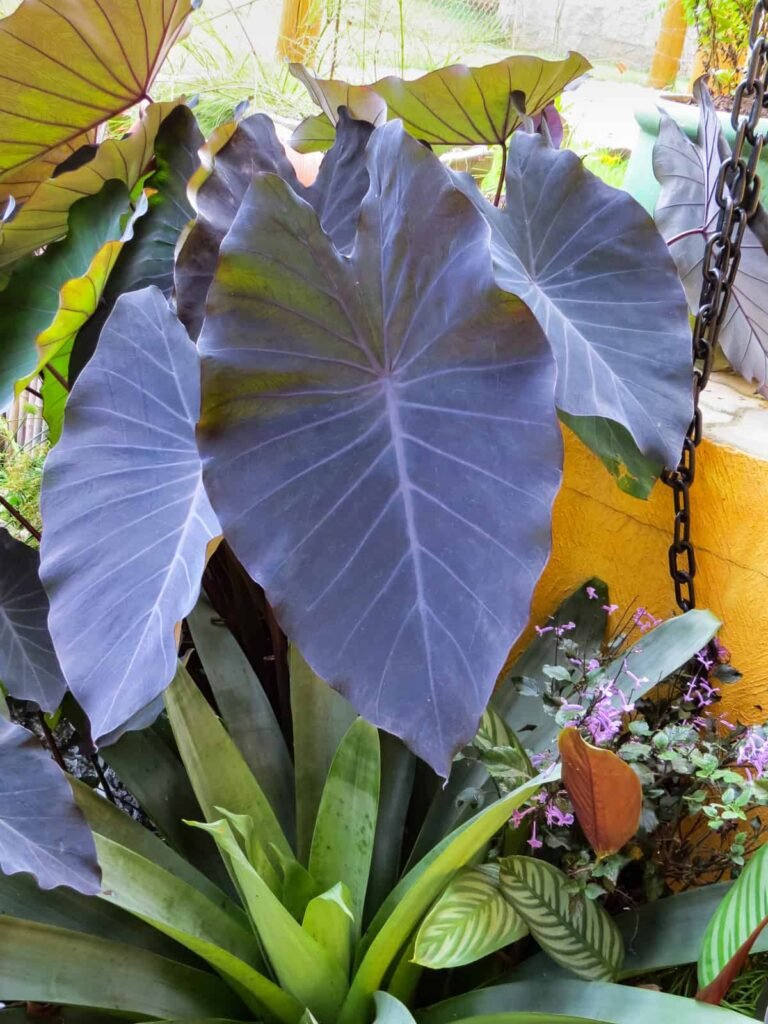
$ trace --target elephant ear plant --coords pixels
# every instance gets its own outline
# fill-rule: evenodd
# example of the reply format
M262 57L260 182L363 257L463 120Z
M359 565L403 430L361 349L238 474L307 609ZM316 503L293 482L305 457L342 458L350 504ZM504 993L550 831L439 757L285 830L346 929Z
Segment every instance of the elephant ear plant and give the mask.
M209 143L188 190L199 214L182 241L175 276L180 321L170 304L169 243L181 217L169 215L195 143L194 118L182 107L170 107L154 144L158 170L148 209L124 208L134 223L106 279L95 325L105 322L92 358L95 327L88 321L74 332L68 366L77 379L66 402L63 435L49 457L43 485L40 571L52 641L66 687L89 718L94 741L101 746L151 719L175 669L175 627L193 607L209 546L221 532L246 570L264 589L276 619L313 668L372 723L397 736L444 777L455 753L471 739L508 651L527 621L532 592L550 551L551 507L561 480L562 444L558 412L577 425L623 432L637 452L659 464L674 462L690 416L689 328L682 290L655 226L629 197L600 184L574 156L527 132L531 116L584 65L575 59L538 64L539 92L530 88L531 60L514 58L480 76L494 125L500 105L519 111L505 127L507 205L502 211L485 200L469 180L455 177L418 139L421 122L390 120L377 129L338 110L335 140L312 187L300 185L268 119L261 115L223 127ZM17 274L33 307L35 271L69 243L69 237L12 265L6 289L18 309ZM3 253L22 225L33 198L5 228ZM46 692L39 707L53 712L60 694ZM72 206L71 228L85 232L92 218L77 219ZM431 80L435 96L446 86L439 75ZM148 266L157 253L157 287ZM5 675L11 696L20 683Z

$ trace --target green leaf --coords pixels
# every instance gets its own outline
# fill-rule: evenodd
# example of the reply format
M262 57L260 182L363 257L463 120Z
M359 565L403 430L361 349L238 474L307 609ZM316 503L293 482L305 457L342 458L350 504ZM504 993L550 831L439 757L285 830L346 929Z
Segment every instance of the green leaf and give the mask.
M183 666L179 665L175 678L165 694L166 706L178 748L200 805L208 822L221 817L216 807L226 807L230 813L251 815L258 837L266 850L272 844L288 856L292 853L268 800L233 741Z
M514 811L528 800L544 785L557 777L557 772L550 772L530 781L479 813L444 839L403 878L382 905L362 940L358 955L359 964L338 1024L355 1024L365 1012L369 999L380 986L386 974L426 911L460 869L468 864L474 856L504 825Z
M508 1024L589 1024L637 1024L653 1021L663 1024L744 1024L744 1017L737 1012L710 1006L688 999L650 990L606 983L558 979L543 985L537 982L525 982L492 986L447 1000L419 1013L419 1024ZM565 1012L574 1016L561 1016Z
M607 677L614 679L625 693L631 692L637 698L680 669L717 634L722 624L710 611L695 609L670 619L649 632L625 655L618 658L605 669ZM644 681L640 692L630 674Z
M493 863L463 870L452 880L422 923L417 935L414 960L423 966L435 969L463 966L492 953L528 934L528 927L505 898L499 886L499 867Z
M620 969L624 954L622 938L614 921L599 904L582 898L577 903L569 890L567 877L554 866L531 857L513 856L501 860L500 885L504 895L527 925L536 941L554 960L582 978L589 980L605 980L614 978Z
M272 863L265 847L261 842L256 831L252 817L248 815L235 814L218 806L214 809L224 817L240 840L240 847L251 865L265 882L273 893L278 894L282 887L278 872ZM284 855L282 851L272 845L271 850L277 859Z
M380 753L378 730L359 717L351 726L340 744L332 763L318 809L309 860L309 872L323 891L341 882L349 889L356 937L360 932L375 835L380 783Z
M642 454L628 430L622 424L601 417L573 416L559 409L558 414L561 420L601 461L622 491L642 500L647 500L663 468Z
M143 1017L166 1018L211 1017L218 1014L241 1020L245 1013L243 1005L229 988L213 975L134 947L73 931L0 916L0 987L4 1001L26 1001L91 1007Z
M293 722L298 857L303 864L308 862L318 808L332 760L342 739L357 716L349 703L312 672L296 646L290 647L290 691Z
M535 115L562 92L566 85L589 69L590 63L579 54L571 53L563 60L549 61L537 57L516 55L478 69L459 64L436 70L413 80L390 76L368 85L353 86L341 81L318 79L300 65L291 65L290 70L308 89L314 100L322 107L327 120L332 121L340 105L347 105L353 117L371 120L372 115L381 118L380 109L373 102L378 96L386 105L388 119L401 119L405 129L418 139L433 146L502 145L522 122L522 115L510 95L521 92L527 116ZM325 133L314 117L298 126L290 144L302 153L315 148L309 140Z
M351 964L354 923L354 918L351 908L351 896L348 888L342 883L338 883L331 889L315 897L308 902L302 923L304 930L337 962L348 977Z
M197 605L187 620L196 648L222 717L234 741L277 815L286 836L291 837L295 831L294 812L293 768L287 746L268 698L257 676L235 638L221 622L206 595L201 594Z
M321 1024L336 1024L337 1013L347 991L347 978L339 966L328 954L294 919L250 864L241 850L227 821L221 821L198 825L210 833L232 864L238 885L262 944L281 987L315 1015Z
M412 795L416 768L416 758L397 737L382 731L379 735L381 755L381 778L378 813L364 917L366 923L372 918L385 898L394 886L400 874L405 823Z
M705 931L698 961L698 977L700 986L704 987L712 983L748 938L768 915L768 897L767 870L768 846L762 846L750 859L742 873L720 902Z
M0 293L0 330L3 340L0 362L0 400L11 400L16 382L33 374L40 358L35 346L57 316L61 290L66 283L79 278L86 273L94 257L107 243L119 239L123 232L123 221L130 209L129 189L120 181L108 181L96 195L85 197L74 204L69 212L69 230L66 238L49 246L41 255L31 255L20 261L14 268L7 285Z
M0 269L66 235L69 211L76 201L100 192L105 182L114 179L123 183L131 192L143 175L152 157L154 140L161 123L178 103L150 103L128 135L120 139L109 139L99 146L93 159L74 170L65 172L43 181L10 222L0 226Z
M283 856L279 851L274 851L278 859L282 876L281 902L297 921L302 921L309 901L321 894L320 888L306 869L295 858Z
M172 110L162 123L154 141L154 170L143 182L149 196L147 213L137 222L132 238L121 250L106 286L98 309L79 333L75 342L67 376L73 381L95 350L99 335L117 299L121 294L151 285L158 287L166 297L172 293L175 247L182 230L195 213L187 197L187 185L201 164L197 153L204 141L192 111L182 103Z
M201 818L202 813L187 775L179 758L155 724L147 729L124 733L115 743L100 749L101 756L113 769L172 847L201 872L221 887L228 888L229 881L218 856L204 837L184 826L184 820Z
M174 875L122 846L100 836L96 836L97 849L103 874L103 898L137 916L203 958L225 977L237 985L244 998L256 1013L265 1012L288 1024L292 1024L300 1008L296 1002L260 972L264 967L258 943L248 927L237 923L212 902Z
M525 650L503 674L489 705L521 736L526 749L539 753L554 745L559 728L553 716L548 713L540 697L520 694L515 681L524 677L541 678L545 665L554 665L558 659L557 652L559 641L553 629L535 637ZM582 658L589 660L600 648L605 634L607 614L603 606L608 603L608 588L602 580L593 578L585 581L560 605L547 623L539 623L542 627L563 625L573 622L576 627L565 635L576 644ZM588 596L593 591L597 597Z
M17 917L37 923L69 928L93 936L98 936L128 945L142 948L172 960L199 965L199 961L186 950L142 921L96 897L87 896L63 886L47 891L41 890L29 874L10 876L0 873L0 917Z
M407 1007L389 993L380 991L374 994L376 1010L376 1016L374 1024L417 1024Z
M146 858L182 879L222 907L235 918L244 919L243 911L233 903L226 894L205 875L194 867L154 833L140 824L81 782L69 776L68 780L78 805L92 831L104 836Z

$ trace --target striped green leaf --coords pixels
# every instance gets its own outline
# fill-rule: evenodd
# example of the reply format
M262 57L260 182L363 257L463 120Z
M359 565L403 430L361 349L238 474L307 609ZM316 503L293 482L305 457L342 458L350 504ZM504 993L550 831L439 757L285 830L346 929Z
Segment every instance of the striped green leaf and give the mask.
M414 959L420 965L435 969L454 967L469 964L515 941L528 933L528 927L504 896L500 888L498 865L494 864L465 869L455 876L424 920L417 934Z
M698 977L701 987L709 985L718 975L752 933L768 915L768 846L762 846L749 861L744 871L719 904L705 931L698 963Z
M557 962L581 978L588 980L611 980L617 976L624 957L623 941L615 922L596 902L583 899L577 902L568 890L566 876L550 864L530 857L514 856L501 860L500 883L504 895L525 922L539 945Z

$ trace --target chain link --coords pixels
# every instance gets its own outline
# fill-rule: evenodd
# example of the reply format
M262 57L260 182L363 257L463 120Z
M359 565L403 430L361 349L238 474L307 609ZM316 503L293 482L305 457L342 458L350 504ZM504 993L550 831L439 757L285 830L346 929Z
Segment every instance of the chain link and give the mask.
M716 229L705 245L702 291L693 329L693 416L684 443L681 458L676 468L664 470L663 481L672 488L674 513L673 541L669 549L669 566L678 606L685 612L695 606L696 557L691 537L691 492L696 470L696 451L702 439L702 419L700 397L710 378L718 336L727 313L732 289L741 256L741 246L748 223L758 209L761 185L757 167L766 137L757 131L768 86L768 0L757 0L751 22L749 60L744 78L736 89L731 121L736 136L731 156L722 162L715 189L715 200L720 210ZM744 102L752 100L745 114L740 113Z

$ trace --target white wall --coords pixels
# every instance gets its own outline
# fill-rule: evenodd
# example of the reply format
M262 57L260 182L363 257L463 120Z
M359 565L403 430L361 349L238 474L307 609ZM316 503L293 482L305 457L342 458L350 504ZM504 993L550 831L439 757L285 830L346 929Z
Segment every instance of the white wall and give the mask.
M510 33L510 42L515 49L558 54L570 49L580 52L593 61L621 62L631 68L643 70L649 69L661 22L662 0L500 0L500 8ZM688 47L689 51L692 33L689 32Z

